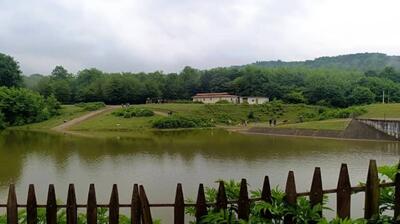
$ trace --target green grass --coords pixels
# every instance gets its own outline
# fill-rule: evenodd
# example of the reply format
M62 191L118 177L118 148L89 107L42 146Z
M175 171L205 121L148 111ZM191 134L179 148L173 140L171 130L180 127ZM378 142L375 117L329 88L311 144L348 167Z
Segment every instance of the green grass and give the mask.
M147 129L151 129L151 124L154 119L158 119L160 116L156 115L151 117L139 117L125 118L112 115L112 111L105 113L88 120L82 122L70 128L69 130L74 131L129 131Z
M301 123L289 124L276 126L279 128L286 128L305 129L325 130L343 130L346 128L350 121L350 119L329 119L331 120L313 121Z
M250 111L254 112L255 118L256 116L258 122L264 122L268 121L271 117L266 113L262 105L244 105L222 104L147 104L140 107L146 107L155 111L158 111L166 113L171 111L175 114L186 116L193 116L201 118L212 119L216 121L220 120L224 118L229 118L234 123L240 123L245 120L249 120L247 117ZM309 111L316 110L316 107L312 106L299 104L287 105L287 104L283 106L284 112L282 116L277 119L278 122L286 120L287 123L293 123L297 122L299 112L304 111Z
M66 120L70 120L81 116L85 114L91 112L89 111L85 111L81 108L73 105L62 105L62 107L60 111L61 114L57 116L53 117L48 120L42 122L31 124L20 126L12 127L9 129L24 129L43 130L48 130L52 128L62 124Z
M374 104L363 106L363 107L367 109L368 112L360 117L363 118L388 118L399 119L400 117L400 103L396 103L398 104Z

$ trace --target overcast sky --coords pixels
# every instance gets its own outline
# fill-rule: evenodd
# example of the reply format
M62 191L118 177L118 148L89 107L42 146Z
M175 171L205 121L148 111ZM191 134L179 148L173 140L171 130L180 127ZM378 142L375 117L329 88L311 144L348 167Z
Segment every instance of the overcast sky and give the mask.
M7 0L0 0L0 52L11 55L19 62L24 74L39 73L47 74L57 65L62 65L73 72L86 68L94 67L107 71L131 71L135 72L161 70L168 72L180 71L185 65L202 68L245 64L262 60L297 60L312 59L316 57L361 52L380 52L392 55L400 55L400 0L394 0L191 0Z

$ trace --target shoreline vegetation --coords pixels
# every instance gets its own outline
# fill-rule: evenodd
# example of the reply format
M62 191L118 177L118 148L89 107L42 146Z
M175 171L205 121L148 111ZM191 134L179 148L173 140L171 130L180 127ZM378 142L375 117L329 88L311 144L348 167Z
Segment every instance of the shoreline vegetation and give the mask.
M302 136L295 133L309 132L313 132L312 137L324 137L324 133L320 135L317 133L333 132L341 132L346 129L354 113L363 118L388 118L399 119L400 104L376 104L340 109L335 109L303 104L284 104L279 101L273 101L263 105L206 104L190 103L148 104L125 106L107 106L102 103L95 103L72 105L61 105L60 114L42 122L12 127L8 129L17 130L52 131L58 131L62 133L77 134L83 136L94 135L99 132L105 132L118 134L124 132L168 131L207 129L217 128L246 134L262 134L266 131L258 133L251 133L250 129L273 129L274 132L263 134L274 135L295 136ZM89 117L75 123L64 129L54 130L58 127L85 116ZM278 125L270 127L269 119L276 119ZM89 113L95 113L92 117Z

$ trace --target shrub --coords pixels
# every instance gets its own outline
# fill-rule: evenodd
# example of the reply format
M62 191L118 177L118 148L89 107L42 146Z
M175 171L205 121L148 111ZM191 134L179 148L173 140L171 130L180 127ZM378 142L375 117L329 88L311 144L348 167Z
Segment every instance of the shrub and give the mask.
M127 108L122 108L115 111L112 114L115 116L127 118L138 117L147 117L154 116L154 112L150 110L145 108L129 107Z
M201 101L184 100L175 100L177 101L173 101L173 103L182 104L203 104L203 102Z
M46 99L39 94L33 91L27 89L21 88L14 88L0 87L0 110L3 115L3 125L22 125L31 123L38 122L45 120L52 116L57 114L60 106L57 100L53 98Z
M217 104L229 104L232 103L227 100L220 100L215 103Z
M205 119L199 118L194 118L179 116L172 116L168 117L164 117L160 119L154 121L152 125L153 128L162 129L166 129L185 128L194 128L209 127L213 127L214 125L210 122Z
M106 106L104 102L91 102L87 103L81 103L75 104L75 106L83 108L84 111L94 111L105 107Z

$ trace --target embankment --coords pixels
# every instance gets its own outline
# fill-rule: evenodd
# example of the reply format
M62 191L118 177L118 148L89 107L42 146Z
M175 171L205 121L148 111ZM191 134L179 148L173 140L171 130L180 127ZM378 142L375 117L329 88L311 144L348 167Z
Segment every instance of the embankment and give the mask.
M282 136L295 136L308 137L325 138L348 139L373 140L398 141L394 137L386 134L376 129L358 121L353 119L346 128L346 129L342 131L334 130L328 130L306 129L282 128L256 127L254 127L244 131L240 131L243 133L252 134L260 134Z

